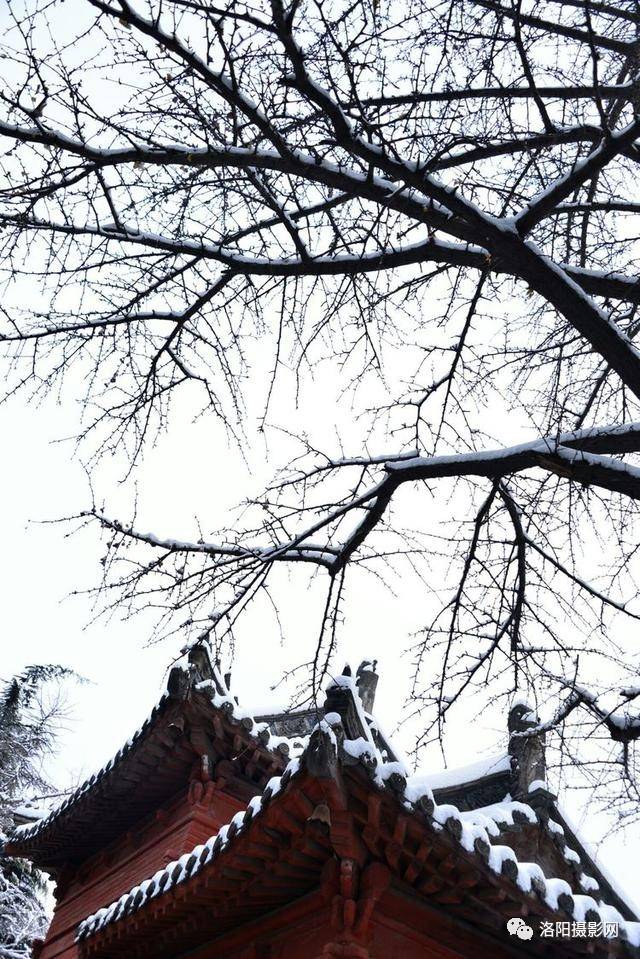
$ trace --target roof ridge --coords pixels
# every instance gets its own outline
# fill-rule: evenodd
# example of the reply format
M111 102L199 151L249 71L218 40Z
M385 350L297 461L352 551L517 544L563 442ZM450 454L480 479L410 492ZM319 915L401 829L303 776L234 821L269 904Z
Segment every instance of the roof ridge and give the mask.
M504 877L514 885L520 894L536 894L549 909L580 922L593 920L599 923L616 923L628 944L640 953L640 922L626 920L615 907L582 893L576 893L566 880L546 876L541 866L535 863L519 861L512 847L491 842L497 836L482 819L491 820L496 825L498 811L513 819L519 814L530 823L536 822L544 829L544 819L528 804L513 800L493 805L500 808L493 817L486 810L464 813L451 804L437 804L430 789L420 795L398 768L398 762L386 763L355 741L344 739L340 717L325 717L316 727L302 756L291 760L281 776L273 777L262 794L252 798L246 808L236 813L230 822L209 839L139 884L113 902L87 917L78 925L77 940L85 939L106 926L136 912L152 899L196 875L235 840L301 770L309 771L306 760L308 753L323 748L332 747L343 764L361 764L375 785L391 795L409 811L425 820L437 831L445 831L470 855L478 857L495 874Z
M214 708L222 710L228 719L243 724L248 733L255 736L266 750L275 753L284 746L288 747L287 754L298 742L307 738L301 735L291 738L273 733L266 722L255 720L249 711L240 705L233 696L217 665L212 664L207 654L208 667L204 665L201 656L197 665L193 662L193 648L174 664L168 676L166 689L143 722L112 757L102 766L90 775L60 803L41 819L15 826L7 838L9 843L27 842L37 838L56 821L113 774L141 742L170 703L185 700L191 691L210 694L210 701Z

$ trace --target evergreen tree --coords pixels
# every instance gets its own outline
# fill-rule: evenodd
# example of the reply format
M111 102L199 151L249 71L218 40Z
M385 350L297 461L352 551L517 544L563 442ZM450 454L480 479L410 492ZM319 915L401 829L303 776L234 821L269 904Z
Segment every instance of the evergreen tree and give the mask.
M59 696L47 696L46 691L52 681L58 682L70 674L70 670L54 665L34 665L6 681L0 693L0 842L3 846L8 833L14 826L14 810L24 804L38 801L52 791L42 769L43 760L53 749L62 706ZM0 959L24 959L29 956L33 939L42 936L46 930L47 918L43 900L46 886L44 876L29 862L0 855Z

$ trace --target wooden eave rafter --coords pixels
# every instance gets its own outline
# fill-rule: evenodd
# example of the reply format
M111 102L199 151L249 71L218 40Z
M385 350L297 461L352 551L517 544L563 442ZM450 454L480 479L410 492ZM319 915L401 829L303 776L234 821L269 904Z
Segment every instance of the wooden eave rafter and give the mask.
M371 780L356 767L346 772L355 829L364 837L371 854L386 861L395 878L395 887L418 903L445 910L447 914L489 934L500 934L501 946L505 945L504 931L507 919L516 916L528 917L528 921L571 921L572 916L561 908L553 910L533 891L529 895L519 888L511 871L511 860L506 861L503 875L497 875L487 864L489 849L477 842L474 852L469 852L460 845L459 819L451 818L442 829L414 811L405 810L388 789L373 791ZM587 955L604 958L640 954L621 939L575 939L558 941L534 939L528 942L518 941L518 954L561 957Z
M250 732L254 722L235 718L232 710L214 706L207 692L191 689L185 698L164 697L130 743L114 760L85 784L32 834L11 840L6 847L8 854L28 858L38 866L54 873L62 868L82 863L155 812L182 790L186 790L194 764L205 754L216 776L225 778L225 790L245 802L262 788L269 778L284 769L288 756L285 748L270 749Z
M534 890L529 895L517 886L508 864L500 876L487 866L488 852L479 841L474 851L466 851L460 844L459 820L452 818L442 827L417 809L408 810L391 789L378 787L360 765L345 767L332 759L330 744L316 751L316 760L306 755L302 767L256 815L248 811L241 832L227 838L227 845L194 875L115 922L109 923L79 941L81 959L110 959L125 955L134 959L160 959L185 952L218 940L221 949L230 930L238 930L257 916L280 910L301 897L326 895L327 877L336 862L349 862L362 873L376 862L393 878L380 903L384 913L390 896L398 897L415 910L435 911L505 949L512 948L504 932L507 918L523 915L531 920L568 921L572 917L560 907L553 911ZM519 941L513 954L560 957L588 955L604 959L638 954L622 940L593 939L556 941ZM329 811L329 823L325 814L317 815L320 807Z
M228 850L191 878L148 903L142 909L108 925L79 943L81 957L125 956L137 959L174 955L178 942L182 952L214 939L262 914L270 913L306 896L319 888L323 866L334 854L327 834L307 826L307 818L317 802L322 801L323 793L316 780L307 777L282 803L277 796L249 828L231 841Z

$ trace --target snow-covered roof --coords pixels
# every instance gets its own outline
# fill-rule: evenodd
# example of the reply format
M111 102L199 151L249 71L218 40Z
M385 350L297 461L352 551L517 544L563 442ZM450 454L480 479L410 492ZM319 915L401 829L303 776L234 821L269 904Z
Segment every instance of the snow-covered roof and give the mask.
M433 790L446 789L453 787L459 787L493 775L510 771L510 756L506 753L481 759L473 763L458 767L444 769L440 771L420 774L424 786Z
M464 812L450 804L436 802L423 774L409 775L399 762L384 763L373 741L367 734L355 740L345 739L340 715L330 714L318 725L301 757L290 761L281 777L273 777L262 794L255 796L244 810L236 814L230 822L207 840L82 921L77 929L77 938L81 943L109 926L143 910L148 903L179 885L190 882L202 871L213 867L218 857L226 853L276 799L296 789L296 780L312 775L307 757L321 740L340 757L343 770L364 769L368 775L369 788L382 791L428 830L456 843L462 852L481 869L486 868L496 876L511 883L513 897L527 903L528 914L555 915L558 920L570 918L578 922L616 923L625 947L635 955L640 955L640 922L627 921L616 908L602 899L596 881L581 873L579 858L564 842L562 827L556 823L547 823L546 818L528 804L506 798L503 802ZM503 841L505 830L525 826L548 830L574 870L576 881L572 886L566 879L546 875L540 864L520 860L512 847Z
M33 854L53 830L63 829L67 823L73 828L73 820L92 803L93 793L106 791L114 807L119 802L131 803L131 797L117 792L122 767L127 766L127 778L131 775L129 765L136 762L138 753L142 753L148 740L161 729L162 723L174 718L172 705L179 709L187 690L205 707L224 716L225 720L255 742L263 752L269 753L282 769L287 759L300 753L308 738L302 734L291 737L275 734L267 722L257 721L234 699L218 669L211 665L211 675L204 678L185 659L174 666L169 678L168 687L147 718L109 761L84 781L60 803L42 817L16 826L9 836L8 848L11 853L36 858ZM142 763L141 772L143 779L148 777L148 767ZM188 751L188 763L193 761L192 750ZM99 820L104 821L104 813L100 811Z
M630 904L635 913L640 914L638 900L638 889L634 890L634 896L629 897L628 893L621 887L617 879L599 858L595 847L580 835L580 831L568 813L564 806L556 801L555 812L559 820L564 824L563 834L568 834L570 839L580 843L582 860L586 860L592 870L598 872L600 880L600 885L606 885L616 897Z
M262 783L247 807L211 837L82 921L77 932L81 943L142 909L150 902L213 867L219 856L228 853L274 801L295 787L295 780L313 778L314 751L322 738L335 753L339 775L348 780L365 772L366 786L397 804L420 827L455 845L474 867L511 883L511 897L522 901L525 911L577 921L616 922L628 946L640 957L640 923L632 920L633 912L601 877L589 856L585 866L574 834L565 835L565 821L549 799L554 800L540 782L524 801L515 801L504 788L499 801L476 803L472 808L449 800L451 795L464 795L464 787L474 783L475 798L483 794L476 784L497 781L500 789L509 782L511 759L507 753L489 757L458 769L410 774L406 764L396 758L362 704L355 678L343 675L330 682L324 714L310 736L291 739L274 735L266 722L257 722L239 706L216 671L207 676L189 666L180 665L168 690L144 724L105 767L89 779L56 810L40 822L18 828L12 846L22 849L29 839L41 837L60 817L116 772L154 728L171 703L194 696L201 711L205 705L212 722L221 716L237 731L266 753L282 774ZM524 830L537 830L554 852L557 869L524 859L516 835ZM543 806L536 805L539 793L543 794Z
M26 802L11 809L11 815L14 822L21 825L28 824L32 824L45 818L51 813L51 805L46 805L41 801L39 804Z
M165 693L142 724L108 762L85 780L62 801L42 818L19 825L13 831L10 838L13 842L23 842L28 839L33 839L60 817L98 784L112 773L132 751L162 713L170 700L170 696Z
M81 940L95 933L110 923L115 922L142 908L146 903L196 875L216 858L227 846L265 807L299 768L299 759L291 759L281 776L272 777L262 793L253 797L244 809L235 814L233 818L203 844L198 844L194 848L138 884L107 906L90 915L79 924L76 939Z

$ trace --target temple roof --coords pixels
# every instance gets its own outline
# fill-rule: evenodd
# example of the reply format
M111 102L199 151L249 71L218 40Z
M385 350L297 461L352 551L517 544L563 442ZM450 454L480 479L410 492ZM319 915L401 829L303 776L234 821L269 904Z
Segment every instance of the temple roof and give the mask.
M541 760L522 751L528 712L511 710L509 752L445 773L409 773L371 716L372 696L363 696L358 677L340 676L331 681L323 708L253 718L241 709L208 657L198 649L172 671L166 692L148 719L116 756L45 819L16 829L6 851L54 868L67 860L82 861L184 784L198 755L206 752L214 763L234 764L234 781L246 808L208 840L81 922L78 932L82 955L109 955L114 934L126 955L127 930L134 915L136 931L156 923L153 903L162 899L163 917L171 912L174 890L194 888L194 905L210 898L208 935L219 934L247 915L257 915L317 886L321 872L336 857L348 821L356 854L380 859L398 880L409 884L420 901L468 917L489 933L513 914L557 921L618 922L621 940L589 939L596 956L640 955L640 926L632 909L592 861L542 780L531 779ZM558 955L579 954L586 946L572 939ZM180 917L189 910L181 893Z
M165 930L175 908L177 927L153 956L170 955L176 935L183 950L225 931L314 888L337 854L375 858L429 907L445 905L448 912L469 920L488 933L504 925L507 916L526 915L529 920L618 923L620 938L571 939L551 945L538 941L527 942L526 951L533 955L551 955L640 956L640 923L627 919L601 896L596 879L584 873L579 856L568 846L562 826L550 818L547 809L510 799L464 812L449 803L438 803L421 775L407 775L398 762L384 762L372 737L361 727L359 737L351 738L350 722L359 712L355 691L342 683L328 691L354 709L350 715L331 711L316 725L303 752L210 839L140 883L129 892L84 920L77 930L82 956L125 954L130 942L152 941L156 924ZM548 843L565 863L565 878L547 874L538 863L524 860L517 851L526 836ZM190 900L203 919L191 922Z
M282 771L291 755L302 749L303 741L296 737L290 739L273 732L267 723L254 720L234 699L218 670L198 653L187 662L176 665L170 673L166 691L146 719L109 762L86 780L45 817L35 821L23 821L12 833L6 847L7 853L28 858L54 874L61 867L81 863L124 833L135 823L151 813L185 787L195 763L204 752L214 761L228 761L233 755L234 783L242 788L239 798L248 798L276 772Z
M511 758L507 752L492 756L461 767L451 768L435 773L420 774L424 785L432 790L438 802L450 802L461 810L469 810L500 801L509 793L512 775L511 766Z

